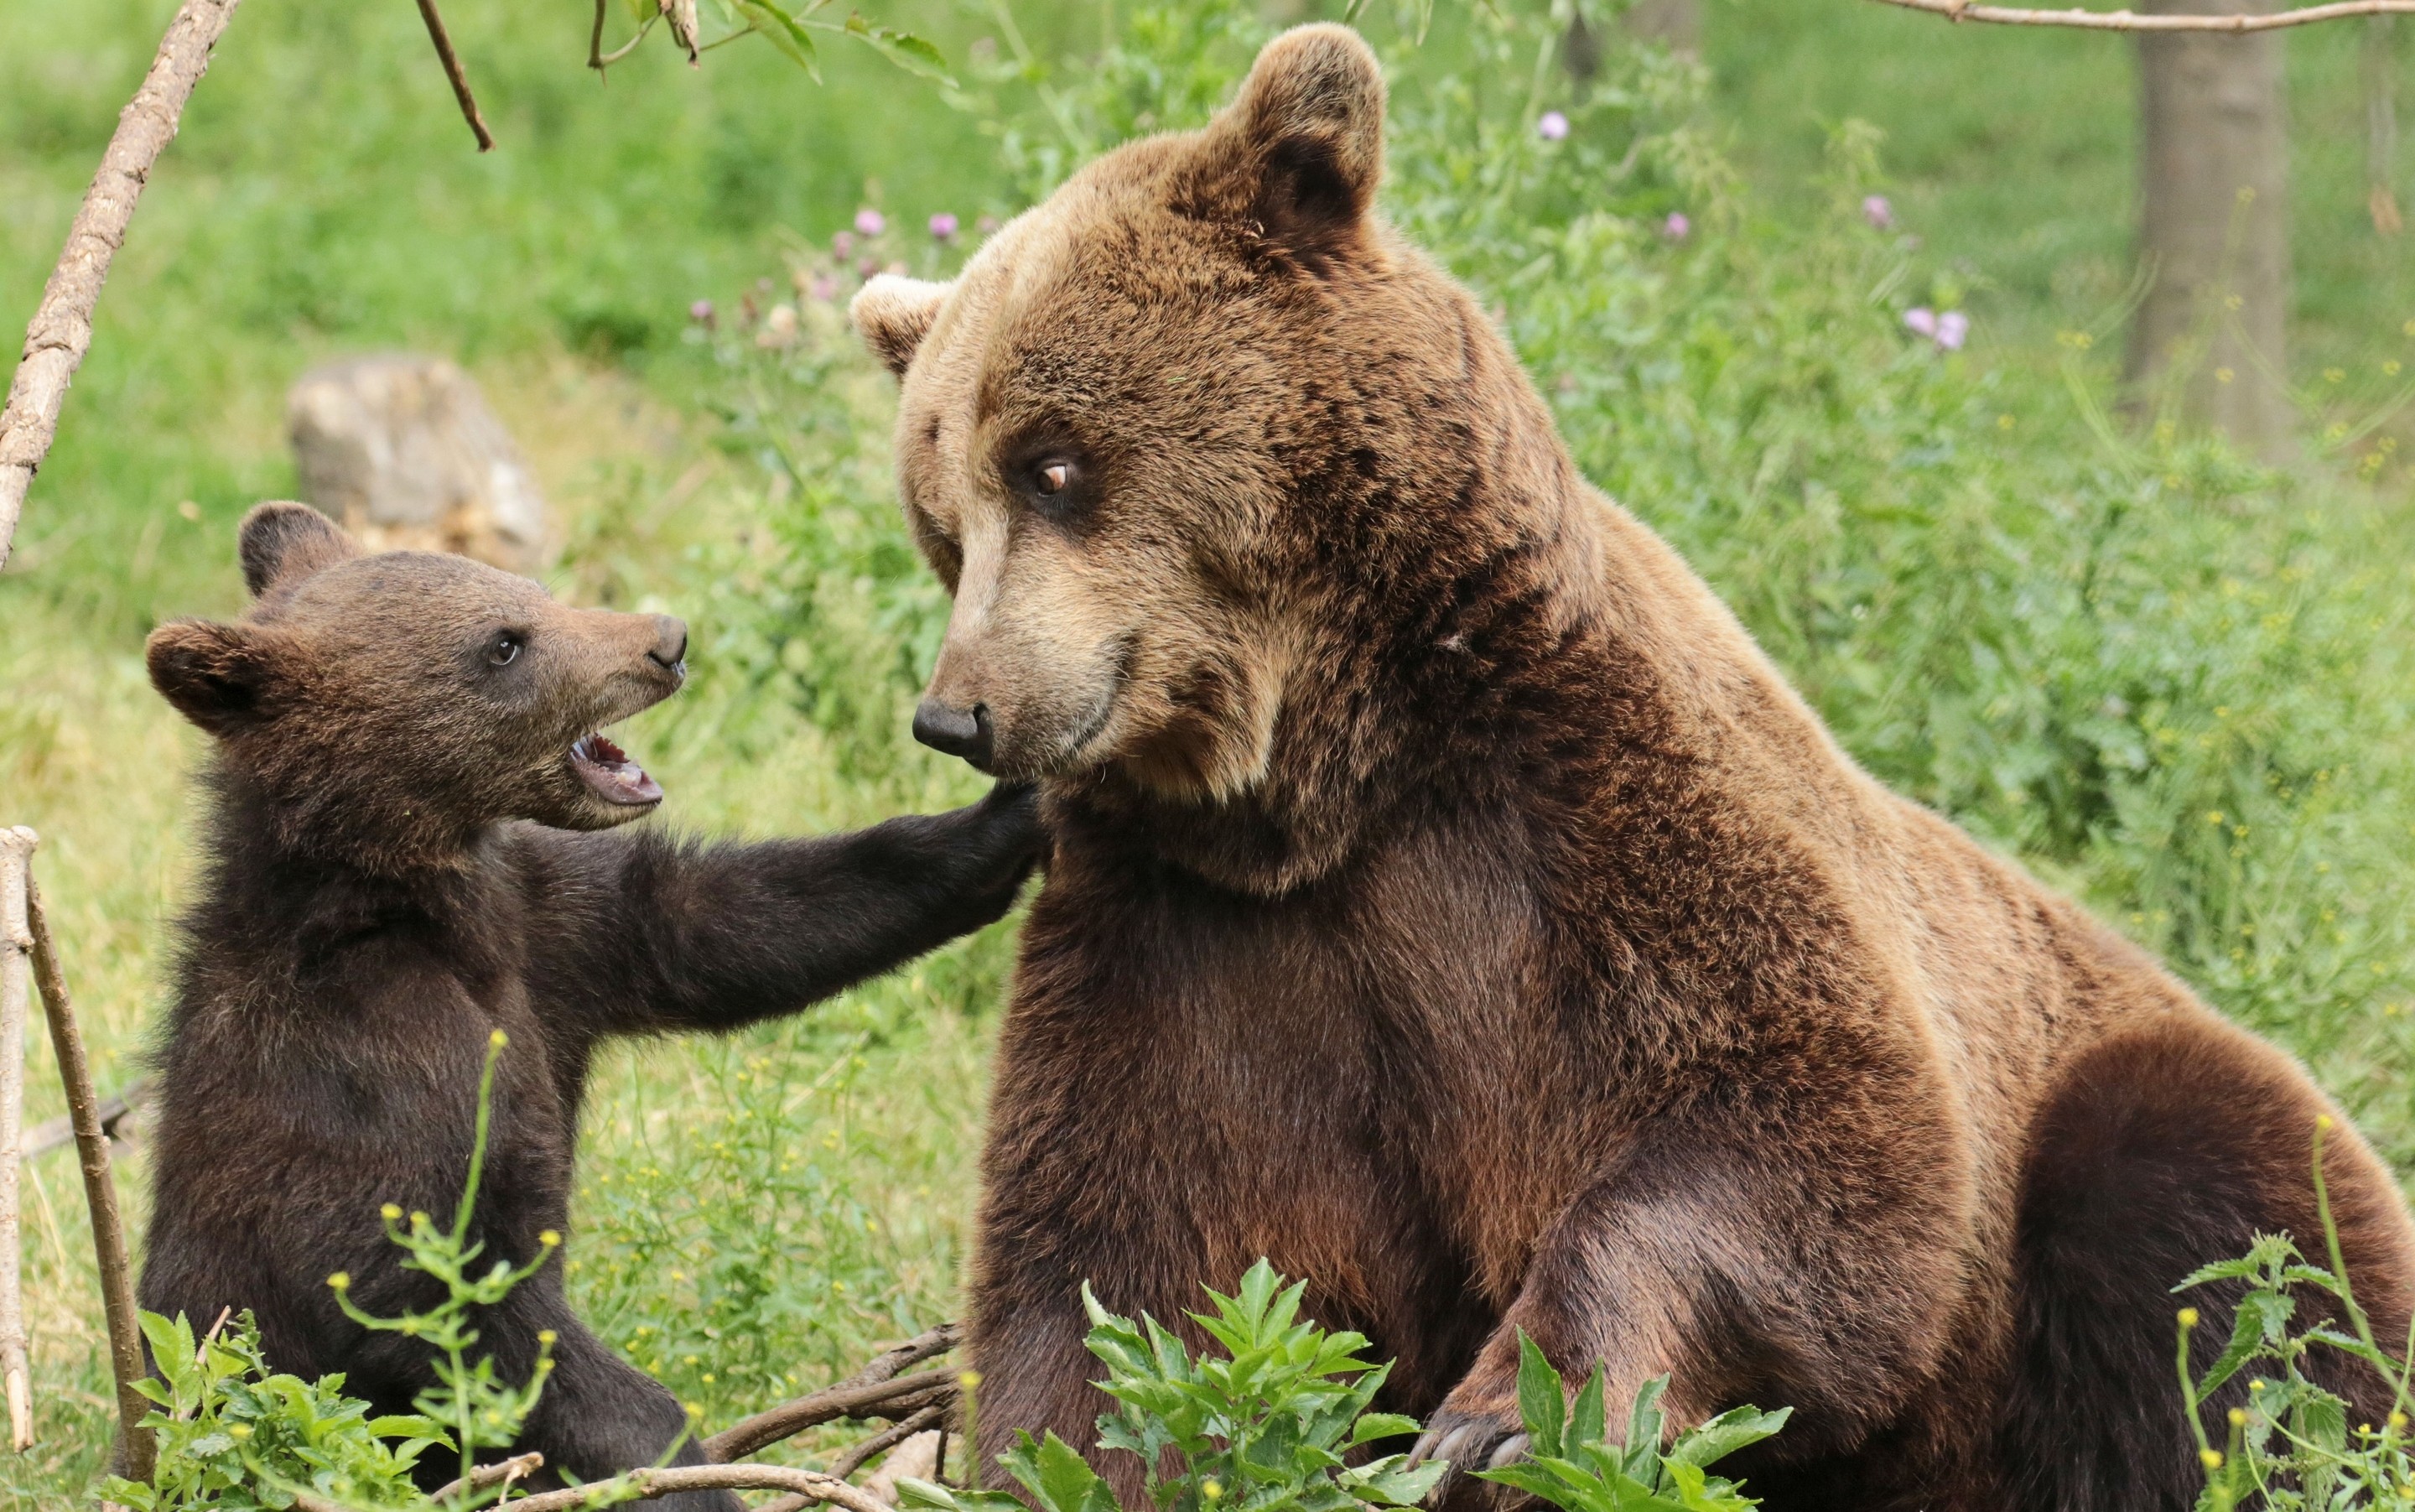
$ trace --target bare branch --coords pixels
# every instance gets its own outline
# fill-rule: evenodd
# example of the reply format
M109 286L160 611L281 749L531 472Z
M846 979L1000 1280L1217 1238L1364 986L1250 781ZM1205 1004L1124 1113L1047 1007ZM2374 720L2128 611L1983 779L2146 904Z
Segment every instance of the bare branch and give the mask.
M121 246L147 175L177 129L179 118L239 0L185 0L166 32L151 69L121 117L28 329L24 351L0 417L0 565L6 564L32 478L52 446L68 386L91 344L93 312L111 262Z
M819 1424L848 1417L901 1420L934 1405L952 1406L957 1393L954 1370L941 1369L887 1382L833 1386L757 1415L704 1441L703 1450L713 1462L729 1462Z
M476 1467L469 1476L450 1481L428 1496L431 1502L443 1503L465 1491L478 1491L517 1481L543 1467L545 1460L542 1452L532 1451L495 1463Z
M830 1474L843 1479L849 1477L873 1457L938 1425L946 1417L947 1406L934 1403L850 1447L830 1469Z
M2126 9L2113 11L2027 9L1972 3L1969 0L1875 0L1879 3L1946 17L1952 21L2133 32L2195 32L2248 34L2340 19L2415 13L2415 0L2346 0L2270 14L2141 14Z
M24 1029L29 1005L33 939L29 921L30 859L39 840L30 828L0 829L0 1151L15 1151L21 1145L24 1060ZM4 1387L11 1445L20 1454L33 1445L27 1336L22 1289L18 1159L0 1159L0 1387Z
M127 1085L123 1090L98 1102L98 1116L101 1131L112 1143L132 1136L121 1133L118 1127L123 1120L138 1113L150 1097L153 1089L150 1078L143 1077ZM26 1160L72 1144L77 1141L77 1127L72 1114L50 1119L22 1131L22 1155Z
M635 1488L641 1495L656 1496L678 1491L715 1489L783 1490L802 1496L809 1502L832 1504L851 1512L894 1512L863 1491L826 1474L781 1466L742 1463L638 1470L612 1481L536 1494L510 1504L513 1512L562 1512L584 1506L600 1487ZM308 1512L333 1512L329 1509L304 1509Z
M473 132L480 152L491 151L495 143L481 115L468 82L465 70L452 44L434 0L417 0L419 9L465 119Z
M128 1478L148 1481L155 1463L155 1445L152 1431L139 1426L150 1404L136 1386L148 1373L137 1313L128 1252L111 1163L108 1107L98 1099L85 1049L38 887L28 869L27 900L35 972L68 1101L86 1195L101 1286L120 1421L123 1472Z

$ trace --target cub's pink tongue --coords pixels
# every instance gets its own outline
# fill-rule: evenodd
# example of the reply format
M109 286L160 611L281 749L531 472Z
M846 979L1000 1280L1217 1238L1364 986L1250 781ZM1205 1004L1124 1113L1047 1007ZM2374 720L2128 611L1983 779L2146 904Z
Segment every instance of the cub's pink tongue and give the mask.
M645 771L615 744L599 734L591 734L571 746L572 767L588 786L608 801L633 806L658 803L664 791Z

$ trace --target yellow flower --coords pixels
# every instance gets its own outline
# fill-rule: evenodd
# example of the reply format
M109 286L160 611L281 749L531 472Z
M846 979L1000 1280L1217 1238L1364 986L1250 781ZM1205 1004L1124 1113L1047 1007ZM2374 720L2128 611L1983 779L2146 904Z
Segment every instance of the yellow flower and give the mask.
M550 1345L556 1342L558 1339L556 1331L549 1329L544 1329L539 1332L537 1339L541 1345Z
M340 1293L347 1290L352 1282L347 1272L339 1270L329 1275L326 1280L326 1284L332 1289Z
M558 1232L548 1229L540 1233L538 1239L541 1246L549 1249L559 1246L562 1242L562 1237Z
M2247 1420L2247 1415L2243 1409L2234 1407L2228 1411L2228 1422L2236 1427L2243 1427Z
M2219 383L2229 383L2235 379L2235 371L2227 366L2215 369L2214 377Z
M243 1423L236 1423L228 1426L226 1431L230 1437L239 1442L247 1439L252 1435L253 1430L250 1425Z
M2316 1126L2318 1130L2327 1131L2334 1127L2334 1122L2329 1115L2318 1115L2316 1120Z
M380 1210L382 1218L389 1221L398 1220L403 1215L402 1210L398 1205L389 1202L382 1205Z
M2334 367L2324 369L2323 376L2326 382L2333 383L2344 382L2346 374L2344 369Z
M2221 1452L2211 1448L2200 1450L2200 1460L2208 1470L2219 1469L2224 1460Z
M981 1385L982 1377L979 1371L968 1369L960 1372L957 1378L959 1385L968 1391Z
M2016 425L2016 419L2012 414L2006 413L1998 415L1996 423L2000 429L2008 431L2014 428Z
M2403 1430L2407 1428L2409 1420L2408 1415L2402 1411L2393 1410L2389 1415L2387 1420L2390 1427L2394 1430Z
M508 1044L508 1038L505 1032L500 1028L496 1028L489 1034L489 1045L499 1050Z
M1204 1499L1212 1503L1221 1499L1222 1492L1222 1485L1217 1480L1209 1479L1202 1482L1201 1492Z
M2184 1328L2194 1328L2199 1323L2199 1313L2193 1308L2180 1309L2177 1316L2180 1325Z

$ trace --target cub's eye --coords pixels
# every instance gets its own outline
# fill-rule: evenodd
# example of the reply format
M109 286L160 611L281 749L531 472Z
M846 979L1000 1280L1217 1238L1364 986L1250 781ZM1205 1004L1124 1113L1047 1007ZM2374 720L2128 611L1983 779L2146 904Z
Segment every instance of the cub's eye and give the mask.
M497 635L490 643L486 656L490 665L499 667L507 666L517 660L524 646L524 637L510 632L504 632Z
M1056 495L1061 493L1071 484L1072 473L1072 464L1061 460L1045 462L1037 469L1034 477L1034 487L1042 495Z

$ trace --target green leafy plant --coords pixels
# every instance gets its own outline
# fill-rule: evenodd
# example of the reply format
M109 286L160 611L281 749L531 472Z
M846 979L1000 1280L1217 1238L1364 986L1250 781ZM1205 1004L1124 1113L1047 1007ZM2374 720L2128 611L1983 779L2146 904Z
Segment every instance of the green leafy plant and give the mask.
M442 1281L446 1296L430 1310L378 1318L351 1301L351 1277L339 1271L327 1279L344 1313L364 1327L418 1338L435 1349L438 1384L414 1400L415 1415L369 1417L368 1403L343 1395L340 1372L312 1382L269 1372L248 1312L223 1338L215 1332L197 1344L188 1319L141 1315L160 1374L140 1385L162 1409L143 1420L158 1434L158 1465L151 1486L114 1476L107 1485L110 1498L141 1512L208 1508L215 1512L291 1508L297 1488L355 1508L425 1505L410 1473L431 1445L458 1450L463 1491L445 1505L458 1510L504 1498L512 1488L469 1489L477 1450L513 1445L550 1370L551 1331L539 1334L540 1355L526 1384L499 1381L491 1356L469 1357L480 1335L469 1323L472 1309L496 1306L551 1258L561 1240L548 1230L536 1258L518 1267L501 1260L477 1274L485 1244L468 1237L488 1145L495 1070L508 1037L492 1032L479 1086L472 1155L460 1202L449 1228L388 1204L382 1211L390 1239L406 1252L399 1265Z
M2191 1371L2190 1340L2200 1318L2195 1308L2181 1309L2178 1362L2181 1387L2207 1479L2198 1512L2227 1512L2249 1505L2273 1512L2343 1512L2378 1506L2404 1507L2415 1499L2415 1440L2410 1440L2410 1359L2415 1359L2415 1333L2398 1358L2382 1350L2350 1284L2322 1172L2322 1145L2332 1120L2319 1117L2314 1143L2313 1179L2329 1265L2308 1263L2288 1235L2258 1235L2245 1256L2203 1266L2174 1288L2178 1292L2222 1281L2245 1281L2228 1342L2202 1376ZM2348 1402L2307 1374L2307 1363L2318 1348L2347 1355L2376 1371L2392 1391L2392 1406L2381 1423L2349 1424ZM2247 1405L2228 1410L2226 1447L2216 1449L2203 1424L2203 1405L2218 1387L2259 1364L2268 1369L2250 1377ZM2292 1334L2300 1286L2332 1297L2348 1332L2324 1322Z
M1518 1395L1522 1419L1530 1442L1527 1459L1476 1476L1523 1490L1568 1512L1745 1512L1760 1504L1742 1493L1741 1485L1709 1474L1708 1467L1735 1451L1777 1434L1792 1414L1788 1407L1768 1413L1741 1405L1678 1434L1663 1448L1667 1421L1659 1404L1670 1379L1664 1375L1643 1383L1630 1404L1623 1444L1606 1438L1605 1372L1598 1365L1570 1404L1564 1379L1522 1330Z
M442 1429L423 1415L369 1416L368 1404L343 1395L341 1373L312 1382L267 1370L251 1314L243 1313L197 1342L189 1320L145 1312L142 1320L159 1373L139 1386L158 1408L143 1419L158 1439L158 1469L150 1484L112 1476L103 1487L107 1499L139 1512L208 1507L222 1512L290 1508L297 1487L356 1508L404 1507L421 1500L410 1472L423 1450L447 1443Z
M1085 1285L1083 1299L1092 1324L1086 1344L1108 1368L1101 1388L1120 1406L1099 1419L1100 1446L1140 1456L1153 1504L1173 1512L1348 1512L1359 1506L1410 1506L1423 1497L1448 1468L1437 1460L1411 1469L1398 1453L1351 1466L1344 1455L1360 1445L1418 1431L1414 1419L1368 1410L1391 1370L1359 1356L1369 1340L1355 1332L1328 1332L1298 1317L1304 1283L1289 1284L1262 1258L1230 1296L1208 1290L1215 1311L1189 1315L1226 1354L1194 1357L1178 1338L1145 1313L1138 1324L1106 1310ZM923 1481L900 1481L904 1505L944 1512L1119 1512L1115 1492L1076 1450L1052 1432L1037 1442L1027 1432L998 1461L1026 1490L1022 1500L1003 1492L955 1490Z

